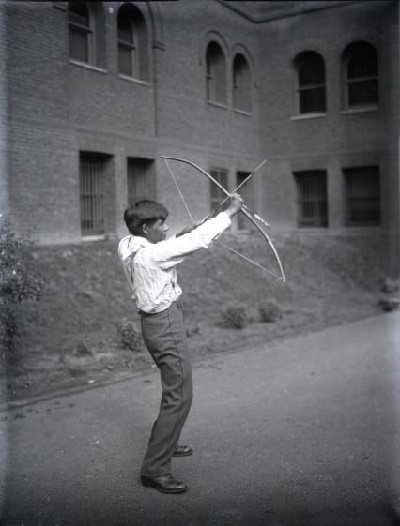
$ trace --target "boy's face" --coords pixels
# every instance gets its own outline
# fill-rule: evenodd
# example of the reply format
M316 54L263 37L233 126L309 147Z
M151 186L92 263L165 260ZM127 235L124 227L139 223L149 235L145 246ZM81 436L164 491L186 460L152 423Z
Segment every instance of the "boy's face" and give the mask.
M165 222L165 220L160 218L152 225L148 224L143 225L143 231L147 240L151 243L157 243L166 239L167 232L169 228Z

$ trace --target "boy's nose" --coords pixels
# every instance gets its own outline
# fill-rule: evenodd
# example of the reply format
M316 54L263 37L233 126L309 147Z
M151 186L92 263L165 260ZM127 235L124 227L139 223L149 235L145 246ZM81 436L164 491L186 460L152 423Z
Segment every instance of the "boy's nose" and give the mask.
M169 226L165 224L164 225L164 230L166 233L169 229Z

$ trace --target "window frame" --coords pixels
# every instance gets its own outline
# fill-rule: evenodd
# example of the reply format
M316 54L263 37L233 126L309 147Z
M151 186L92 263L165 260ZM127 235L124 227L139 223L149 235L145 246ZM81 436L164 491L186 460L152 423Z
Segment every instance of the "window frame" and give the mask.
M368 166L359 166L343 168L342 172L344 177L345 205L345 224L346 228L377 228L381 227L382 219L381 192L381 179L379 165L370 165ZM377 179L372 183L376 185L377 195L365 196L349 196L350 191L350 177L366 178L369 176ZM365 220L355 219L351 215L361 210L352 209L351 203L369 202L368 201L375 203L376 207L372 206L369 210L362 210L363 213L371 214L376 214L376 219ZM353 185L355 182L353 178Z
M76 63L92 66L96 66L95 39L96 38L95 31L94 16L89 5L85 0L81 2L75 2L76 3L80 3L84 5L86 9L88 18L88 24L87 26L71 21L70 16L71 11L70 4L74 2L68 2L68 26L69 48L69 60ZM85 61L71 56L71 35L72 31L77 31L85 34L87 60Z
M226 196L223 191L219 188L211 180L209 186L210 191L209 196L210 212L215 208L224 200ZM210 175L212 175L214 179L218 181L223 187L229 191L229 172L227 168L217 167L214 166L210 168Z
M254 177L243 186L241 193L243 198L250 208L254 209L255 194ZM250 222L244 215L239 213L237 216L237 233L246 233L250 232L253 228ZM238 186L253 172L241 170L236 171L236 186Z
M131 4L125 3L120 6L118 10L116 19L117 27L117 66L118 76L122 78L137 82L141 82L148 83L150 74L150 56L148 44L149 40L149 31L147 22L144 15L138 7ZM131 37L131 42L120 38L120 30L119 17L124 15L128 18ZM131 74L120 71L120 50L124 51L128 50L130 54L130 60ZM121 16L121 8L123 11Z
M101 165L104 161L101 156L87 152L81 152L79 162L80 198L80 227L82 238L103 237L105 233L104 196L105 198L104 171ZM86 165L91 166L86 172ZM92 226L85 225L85 223L92 223Z
M234 57L232 63L232 104L235 111L251 114L253 113L253 103L254 105L252 86L252 72L248 60L244 54L240 52L237 52ZM246 86L239 84L237 80L238 74L238 70L242 71L244 70L246 74L245 81ZM238 59L242 60L243 67L236 66L237 61ZM246 89L249 94L247 98L243 97L243 93L246 93ZM245 106L247 102L248 107Z
M352 110L373 109L378 107L379 101L379 66L377 48L372 44L365 41L358 41L352 43L347 46L342 55L342 70L343 82L342 93L343 106L345 110ZM373 75L362 76L351 79L349 79L348 72L348 64L357 54L361 54L363 50L361 48L363 46L365 51L369 48L374 54L376 73ZM373 81L376 86L376 100L372 102L350 103L349 98L349 91L350 87L359 84L365 84ZM359 46L358 51L356 46Z
M132 205L139 200L150 199L154 199L152 168L154 161L146 158L128 157L127 160L127 193L128 199L127 203L128 207ZM137 188L135 178L142 180L139 186L144 187L144 191L139 192L135 198L134 188Z
M83 241L89 241L103 239L108 235L115 233L115 207L116 203L115 188L115 175L114 156L106 153L95 151L81 150L78 157L79 175L79 216L81 237Z
M303 51L298 54L297 55L294 60L295 82L295 111L296 115L303 117L318 115L325 115L327 112L327 101L326 78L326 72L325 61L322 55L315 51L309 50L311 51ZM301 84L300 79L300 71L308 57L315 59L318 58L321 62L323 80L317 83ZM311 111L302 111L302 95L317 90L322 90L323 94L323 106L319 109Z
M228 93L227 64L225 53L223 48L220 43L215 40L210 40L207 45L206 50L206 74L207 96L207 101L212 104L224 107L228 106ZM219 98L219 94L223 94L223 97ZM215 51L210 50L212 45ZM220 63L217 62L220 58Z
M297 198L297 228L329 228L329 207L328 184L328 174L326 169L312 169L293 172L296 186ZM304 187L306 178L312 181L317 192L321 192L321 196L304 196ZM305 205L311 206L312 213L310 217L306 217L303 210ZM314 183L319 179L320 188Z

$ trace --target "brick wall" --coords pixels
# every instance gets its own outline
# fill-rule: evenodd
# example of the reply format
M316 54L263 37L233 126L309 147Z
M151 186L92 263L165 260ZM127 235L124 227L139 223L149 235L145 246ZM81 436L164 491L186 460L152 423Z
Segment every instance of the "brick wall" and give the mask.
M388 180L385 162L389 145L386 126L391 113L390 94L387 88L389 84L389 67L386 50L389 44L386 30L395 10L394 4L389 2L366 2L281 19L269 23L261 34L258 58L260 77L260 142L272 158L273 176L265 182L265 193L275 195L275 189L279 187L279 199L269 198L264 201L269 210L271 221L293 228L296 223L295 190L293 171L304 170L325 169L328 173L329 201L329 224L331 229L341 229L344 225L343 181L342 168L350 166L363 166L372 164L380 166L383 191ZM360 112L343 111L341 99L341 53L350 42L364 39L375 45L378 51L379 71L379 106L377 110ZM327 110L325 115L307 118L295 114L295 81L292 63L297 54L310 49L321 54L325 60L327 96ZM387 226L388 218L384 213L382 226Z
M255 207L279 230L296 230L296 193L293 171L323 169L328 172L329 228L333 231L343 229L344 208L342 168L351 165L379 164L382 179L383 229L389 229L398 216L388 212L385 203L390 197L390 188L398 170L398 162L387 162L395 141L389 139L395 127L389 123L398 86L393 80L393 36L398 34L397 18L392 19L397 7L394 2L362 2L256 23L227 8L220 2L187 2L137 3L149 27L150 74L148 83L121 79L117 73L116 19L119 3L103 2L101 6L104 37L99 48L100 58L95 68L70 63L68 49L68 15L64 2L7 2L10 148L9 177L11 216L16 229L32 226L42 243L81 241L79 193L79 151L98 152L112 156L115 203L108 234L125 234L122 213L127 204L127 157L154 159L155 197L170 207L172 231L188 222L187 215L161 157L167 155L189 158L204 168L218 167L228 169L230 188L235 187L236 171L251 171L264 158L269 162L254 180ZM379 61L380 102L378 111L357 113L343 112L340 87L340 54L348 43L362 38L376 44ZM297 53L311 48L325 57L328 107L325 116L299 119L294 109L294 80L292 62ZM228 81L228 103L223 106L207 103L205 48L210 38L217 39L225 52ZM254 112L247 114L232 110L232 62L237 49L248 55L253 78ZM177 175L196 218L207 214L209 206L209 185L204 179L176 166ZM389 24L393 28L391 33L384 30Z

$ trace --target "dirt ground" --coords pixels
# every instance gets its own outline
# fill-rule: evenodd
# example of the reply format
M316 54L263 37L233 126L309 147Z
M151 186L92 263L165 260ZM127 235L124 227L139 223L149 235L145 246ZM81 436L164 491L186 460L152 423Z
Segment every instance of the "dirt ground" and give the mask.
M214 353L238 350L243 346L293 336L382 313L378 305L385 276L381 259L383 253L380 236L336 236L291 234L274 238L274 242L283 262L287 279L284 283L217 246L189 258L178 268L179 281L184 291L182 302L187 329L189 346L195 361ZM33 248L34 271L45 280L40 302L29 302L15 306L15 314L23 330L16 341L16 350L12 356L4 354L1 381L3 398L16 399L45 394L71 386L80 386L124 378L135 372L155 366L141 343L135 350L123 348L118 330L120 323L133 322L139 330L140 321L130 297L126 280L116 254L117 240L83 245ZM238 240L235 236L224 236L224 242L277 272L276 264L264 242L255 235L247 235ZM222 311L233 302L244 307L250 323L243 329L228 328L222 325ZM267 300L272 300L279 306L282 316L272 323L261 323L258 306Z

